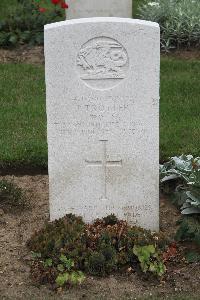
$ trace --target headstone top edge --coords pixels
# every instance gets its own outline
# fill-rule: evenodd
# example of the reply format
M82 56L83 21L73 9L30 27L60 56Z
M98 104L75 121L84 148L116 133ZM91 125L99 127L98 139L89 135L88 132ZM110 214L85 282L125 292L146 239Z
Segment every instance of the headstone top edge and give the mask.
M106 22L119 23L124 23L137 25L141 25L151 27L158 28L160 27L158 23L144 20L127 18L109 17L91 17L93 18L88 18L72 19L54 23L48 24L45 25L44 28L45 31L57 28L64 26L76 24L93 23L102 23Z

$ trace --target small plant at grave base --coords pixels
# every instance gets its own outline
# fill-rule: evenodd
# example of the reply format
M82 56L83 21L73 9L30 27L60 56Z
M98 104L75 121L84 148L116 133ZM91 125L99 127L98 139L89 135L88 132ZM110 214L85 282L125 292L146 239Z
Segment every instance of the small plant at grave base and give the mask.
M67 287L74 284L78 284L82 282L87 274L95 276L106 276L114 272L122 270L136 269L139 264L137 249L155 249L155 251L151 251L149 259L150 264L148 270L143 269L143 271L160 276L164 274L165 268L162 259L161 253L166 250L166 246L168 242L162 234L153 233L136 226L129 226L126 221L119 220L113 215L100 219L95 220L92 224L87 224L83 222L82 218L69 214L62 218L51 223L46 224L44 228L34 234L28 242L27 246L35 255L31 268L32 278L36 281L42 283L49 283L53 285Z
M182 155L179 157L172 157L168 163L167 161L164 165L160 165L160 169L161 187L165 193L166 187L169 191L168 187L169 183L174 182L173 186L176 187L174 192L172 189L170 193L173 193L174 197L173 201L181 208L181 213L185 215L196 214L200 214L200 157L195 158L191 155Z
M178 229L175 237L177 241L180 241L193 242L199 246L200 246L200 215L194 215L189 216L184 216L178 221L179 227Z
M13 209L20 210L22 210L28 207L28 202L26 197L24 193L21 188L20 188L15 184L13 183L3 179L4 180L0 180L0 208L2 208L6 211L13 211Z
M182 155L178 157L172 157L169 161L162 165L160 165L160 174L161 190L165 193L166 189L172 198L172 202L180 208L182 215L181 219L178 222L179 227L176 234L176 239L179 241L191 241L200 245L200 157L195 158L191 155ZM169 186L173 186L173 189L169 188Z
M159 254L154 245L149 245L145 246L134 246L133 251L133 252L137 257L140 263L141 268L144 273L148 272L147 271L151 272L156 275L161 276L165 273L166 269L166 268L162 260L161 259Z
M65 285L66 284L75 285L80 284L85 280L85 276L83 272L81 271L77 271L73 270L74 266L74 261L70 259L66 259L68 258L66 256L62 254L60 257L60 264L57 265L57 268L60 273L59 274L56 279L56 281L57 285L61 287Z

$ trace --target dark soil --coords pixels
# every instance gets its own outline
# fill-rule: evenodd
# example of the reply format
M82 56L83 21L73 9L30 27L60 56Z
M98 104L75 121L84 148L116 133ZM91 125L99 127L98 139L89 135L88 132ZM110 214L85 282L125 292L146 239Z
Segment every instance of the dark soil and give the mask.
M48 175L38 175L36 176L18 176L20 177L5 176L4 178L8 180L12 180L25 191L27 196L30 200L30 208L20 213L5 213L1 208L0 213L0 299L26 299L44 300L63 299L96 299L138 299L145 296L150 300L152 295L164 299L172 295L178 295L182 294L184 299L188 296L196 295L195 299L199 299L200 287L200 273L198 264L186 264L185 261L173 262L168 265L168 272L166 278L162 281L151 279L137 273L127 274L121 275L117 274L106 278L97 278L89 277L82 286L71 289L67 291L58 293L51 291L48 287L34 285L30 278L29 268L31 256L26 247L26 242L34 231L39 229L49 217L48 202ZM176 222L179 217L179 211L173 206L166 199L162 197L160 210L161 228L169 237L173 237L176 230Z
M44 50L43 46L41 46L29 47L25 45L17 48L11 49L13 50L4 49L0 48L0 63L6 63L10 62L15 63L19 63L40 64L44 64ZM177 50L167 54L162 54L163 57L172 57L189 60L190 59L200 59L200 49L194 49L190 50Z

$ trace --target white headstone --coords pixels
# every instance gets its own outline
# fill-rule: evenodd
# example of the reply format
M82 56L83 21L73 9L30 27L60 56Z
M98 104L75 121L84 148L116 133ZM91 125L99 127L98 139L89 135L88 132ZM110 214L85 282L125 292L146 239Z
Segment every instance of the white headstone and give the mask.
M159 26L155 23L137 20L114 18L92 18L66 21L45 26L45 47L48 135L50 195L50 216L52 221L69 213L80 215L89 222L98 217L102 217L113 213L118 217L126 220L131 224L136 224L152 230L157 230L159 226L159 87L160 52Z
M67 4L68 2L69 7L66 12L66 15L67 19L85 18L94 17L118 17L131 18L132 16L132 0L66 0Z

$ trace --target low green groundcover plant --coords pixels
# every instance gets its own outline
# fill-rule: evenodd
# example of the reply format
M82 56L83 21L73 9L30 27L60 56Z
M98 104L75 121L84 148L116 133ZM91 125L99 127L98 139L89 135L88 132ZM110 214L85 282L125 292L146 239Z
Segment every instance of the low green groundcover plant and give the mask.
M133 269L157 276L162 276L166 269L164 263L162 254L167 246L167 241L162 233L154 233L135 226L129 226L126 221L120 221L113 215L100 219L95 220L93 224L87 224L83 222L82 218L69 214L62 218L51 223L47 223L44 228L34 234L28 242L27 245L34 257L31 268L31 275L33 280L42 284L48 283L55 287L66 287L75 284L82 283L86 274L97 276L105 276L114 272Z
M140 18L160 23L161 33L161 47L163 51L168 52L172 49L176 48L185 47L189 48L194 47L200 47L200 0L155 0L151 1L147 0L138 8L139 12Z
M7 212L12 212L16 210L22 210L28 207L28 201L22 189L18 187L15 183L2 179L4 180L0 180L0 208Z

